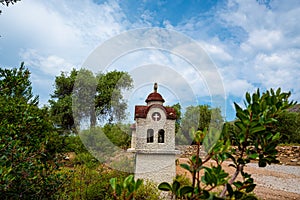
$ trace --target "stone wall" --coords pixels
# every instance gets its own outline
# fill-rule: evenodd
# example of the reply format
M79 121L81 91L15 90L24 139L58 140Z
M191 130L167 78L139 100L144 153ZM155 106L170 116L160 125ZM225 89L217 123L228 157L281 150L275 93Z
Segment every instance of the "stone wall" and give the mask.
M172 183L172 182L176 175L175 158L175 154L142 154L138 153L136 156L135 177L136 179L140 178L141 179L147 179L152 181L156 183L167 182Z
M296 165L300 166L300 146L279 146L278 148L277 146L278 153L278 157L281 163L281 164L286 165Z
M295 165L300 166L300 146L279 146L277 147L278 153L277 157L282 165ZM177 157L183 157L187 158L191 156L192 155L197 153L197 146L195 145L190 145L192 146L186 145L180 145L175 147L181 152L179 156ZM206 155L205 151L201 149L200 154L201 157L204 157Z
M167 118L165 112L159 108L154 107L149 110L146 118L137 118L136 121L136 137L135 148L138 150L148 149L153 150L161 149L162 150L175 150L175 120L165 119ZM149 129L153 129L154 131L154 139L153 143L147 143L147 130ZM165 139L164 143L158 143L158 131L162 128L165 132ZM160 112L161 114L161 120L157 121L153 121L151 117L152 113L154 113L155 112Z

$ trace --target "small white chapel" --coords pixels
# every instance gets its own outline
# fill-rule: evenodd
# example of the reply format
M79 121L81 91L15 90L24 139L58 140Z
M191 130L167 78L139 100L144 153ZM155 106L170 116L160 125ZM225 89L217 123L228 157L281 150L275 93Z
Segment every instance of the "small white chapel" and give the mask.
M158 88L157 82L155 83L153 92L149 94L145 101L147 105L136 105L134 115L135 123L132 127L132 135L131 148L127 151L135 153L135 179L148 179L158 184L162 182L167 182L172 183L176 175L175 155L179 153L175 148L175 128L176 114L174 108L170 107L165 107L163 104L165 101L161 95L157 92Z

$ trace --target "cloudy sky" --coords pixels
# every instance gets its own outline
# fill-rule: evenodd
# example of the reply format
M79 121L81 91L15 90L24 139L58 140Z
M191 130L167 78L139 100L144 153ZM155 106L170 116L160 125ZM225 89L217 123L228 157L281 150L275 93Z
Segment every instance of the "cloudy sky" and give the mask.
M141 28L161 28L170 31L175 34L180 34L188 40L190 39L204 50L199 54L205 54L214 66L214 70L196 69L194 64L185 59L190 53L194 53L194 48L187 49L185 53L179 54L159 48L130 51L114 60L110 67L100 66L98 71L108 71L112 68L127 71L134 77L135 89L125 97L133 104L144 104L145 91L151 92L153 81L162 82L161 92L169 105L179 102L185 106L184 102L195 103L210 103L215 95L224 96L226 108L224 115L228 121L234 119L233 102L242 103L246 91L254 91L257 87L262 90L281 87L284 91L291 91L293 100L300 101L300 25L299 21L300 1L296 0L221 0L217 1L209 0L192 0L128 1L114 0L108 1L76 0L72 1L62 0L50 0L46 1L30 0L23 0L9 7L1 6L2 12L0 16L0 64L2 68L18 67L23 60L31 71L34 93L40 96L41 105L47 103L53 90L54 79L62 71L68 72L73 68L79 69L96 49L108 41L116 41L116 37ZM213 81L217 82L222 80L222 88L212 86ZM163 42L170 41L170 37L165 37ZM139 40L138 36L129 40Z

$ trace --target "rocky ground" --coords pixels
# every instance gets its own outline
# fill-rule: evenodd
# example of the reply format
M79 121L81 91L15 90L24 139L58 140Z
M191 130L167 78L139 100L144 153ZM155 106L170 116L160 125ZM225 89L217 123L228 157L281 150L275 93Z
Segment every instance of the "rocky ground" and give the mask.
M276 165L271 165L264 168L259 168L257 163L251 163L246 166L245 171L251 174L254 179L257 186L254 191L257 196L261 199L272 200L279 200L283 199L288 200L296 200L300 199L300 161L300 146L288 146L284 147L278 147L278 158L282 164ZM194 147L182 147L181 150L184 150L179 159L179 162L182 163L187 162L190 153L194 152ZM230 162L225 162L223 167L228 173L233 174L235 170L231 167L227 167ZM177 174L181 174L188 175L187 171L178 166L177 167Z

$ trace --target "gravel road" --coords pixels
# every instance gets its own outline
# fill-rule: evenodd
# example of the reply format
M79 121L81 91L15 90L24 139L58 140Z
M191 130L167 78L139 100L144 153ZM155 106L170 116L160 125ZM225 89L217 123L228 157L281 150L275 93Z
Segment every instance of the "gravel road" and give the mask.
M247 170L251 171L253 177L259 186L267 187L267 188L284 191L287 192L295 193L300 195L300 167L298 166L294 166L274 165L270 165L264 168L260 168L254 163L250 163Z
M271 165L263 168L258 167L258 163L249 163L245 168L245 172L251 173L257 186L254 191L257 196L261 199L266 200L300 200L300 166ZM223 169L230 174L234 174L234 169L228 166L231 162L224 162ZM191 178L187 172L183 169L178 166L177 169L177 173L185 175ZM179 163L187 163L187 158L181 158Z

